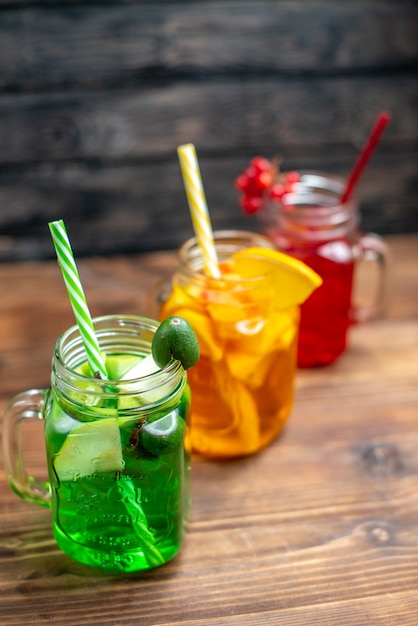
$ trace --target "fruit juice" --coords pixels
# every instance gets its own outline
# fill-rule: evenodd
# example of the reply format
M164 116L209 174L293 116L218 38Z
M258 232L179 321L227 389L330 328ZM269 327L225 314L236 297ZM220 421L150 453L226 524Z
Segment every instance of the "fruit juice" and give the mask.
M81 363L74 369L86 379L78 380L77 387L69 386L62 392L58 375L48 396L45 412L45 436L52 496L53 524L56 541L65 552L81 563L116 572L138 571L163 564L178 552L184 537L184 521L187 516L189 457L183 445L190 402L190 390L183 375L174 390L163 385L148 390L135 379L144 376L146 381L157 368L150 357L133 352L123 354L107 352L106 367L112 379L107 384L108 393L103 393L103 380L96 384L86 363Z
M347 348L347 330L352 323L374 319L383 313L386 291L387 248L381 238L373 234L358 231L359 217L358 205L354 195L341 202L346 190L346 181L335 176L318 172L281 172L278 160L270 161L262 157L254 157L234 183L240 192L239 204L246 215L258 213L263 232L275 245L277 249L300 260L320 275L324 283L301 306L301 313L297 365L303 368L332 364ZM353 282L356 267L362 262L375 263L379 269L373 287L377 287L376 296L370 306L360 307L354 305Z
M293 246L291 237L287 234L272 229L267 233L279 249L301 260L318 273L323 278L323 283L301 306L297 359L298 366L302 368L324 365L331 363L343 353L347 346L347 332L353 321L351 300L352 296L354 269L353 244L344 238L326 242L313 242L306 241Z
M193 327L198 337L200 346L200 361L187 375L193 394L191 421L191 441L193 451L212 458L229 458L255 453L274 439L282 429L292 408L299 310L297 306L282 307L277 296L277 286L263 275L251 277L239 275L240 269L234 261L233 253L251 244L274 248L267 240L254 234L241 234L237 242L227 233L216 233L221 278L215 280L204 275L195 246L186 244L180 252L180 268L173 280L171 293L163 304L160 313L161 319L171 315L178 315L186 319Z

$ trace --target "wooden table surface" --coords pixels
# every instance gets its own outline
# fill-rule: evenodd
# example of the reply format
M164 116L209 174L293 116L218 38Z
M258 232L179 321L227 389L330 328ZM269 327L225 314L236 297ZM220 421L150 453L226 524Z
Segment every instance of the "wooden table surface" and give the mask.
M0 625L18 625L167 625L322 626L417 626L418 614L418 235L388 237L392 255L392 288L387 318L350 330L350 350L331 367L297 372L294 410L282 436L257 456L227 463L193 458L193 504L189 530L184 547L177 558L158 570L131 576L108 576L74 563L55 546L49 510L21 501L7 486L4 468L0 468ZM0 410L17 391L48 385L52 347L57 335L74 322L57 263L52 262L0 265ZM157 283L173 269L173 253L159 253L142 256L79 260L80 272L92 314L149 312ZM37 421L28 435L27 465L38 477L44 470L41 424Z

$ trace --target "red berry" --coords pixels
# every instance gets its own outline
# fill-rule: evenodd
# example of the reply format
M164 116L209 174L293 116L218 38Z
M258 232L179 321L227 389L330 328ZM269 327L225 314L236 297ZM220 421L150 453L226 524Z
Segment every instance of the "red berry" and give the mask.
M262 205L262 198L258 197L248 196L244 196L240 198L240 205L244 212L248 215L253 214L257 212L261 209Z
M271 167L271 165L270 161L261 156L257 156L250 160L250 166L252 166L258 173L261 172L270 171Z
M258 187L261 189L265 189L271 186L272 182L273 182L271 172L269 171L264 171L260 173L259 173L256 179Z
M236 188L242 191L246 190L249 184L250 180L249 176L244 172L235 179L235 184Z
M273 183L273 168L271 162L263 157L259 156L253 158L248 166L235 180L235 187L244 193L239 200L242 210L248 215L256 213L262 208L263 202L263 196L266 190L270 188Z
M283 184L279 183L275 183L271 188L269 192L271 198L274 199L281 199L286 192L285 186Z
M263 193L264 189L264 187L259 185L258 177L251 177L253 178L249 178L247 187L244 189L246 195L253 196L259 196Z
M301 179L300 173L296 171L290 171L286 173L286 182L288 183L292 183L299 182Z

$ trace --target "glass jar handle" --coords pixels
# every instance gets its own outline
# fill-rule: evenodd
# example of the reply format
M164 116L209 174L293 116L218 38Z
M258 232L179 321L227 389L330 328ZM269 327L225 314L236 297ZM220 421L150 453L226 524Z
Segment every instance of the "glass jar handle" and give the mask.
M388 276L389 254L388 247L381 237L372 233L368 233L360 236L355 246L355 257L357 266L361 263L372 263L376 264L378 273L377 278L373 301L369 306L362 306L354 305L352 312L353 323L367 322L383 316L387 305L388 287Z
M33 389L19 394L10 401L5 410L3 425L3 447L4 463L9 483L12 489L25 500L47 507L51 507L51 489L49 483L39 481L28 474L23 459L21 446L20 431L23 421L27 419L43 419L43 409L48 391Z

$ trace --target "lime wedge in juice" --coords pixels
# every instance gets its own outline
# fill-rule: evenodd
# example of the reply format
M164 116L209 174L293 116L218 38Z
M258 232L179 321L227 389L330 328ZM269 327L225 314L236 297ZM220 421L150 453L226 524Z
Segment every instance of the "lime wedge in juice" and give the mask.
M121 355L112 355L106 356L106 369L110 380L121 380L125 375L128 372L144 359L141 357L134 355L126 354Z
M150 388L150 381L146 381L146 377L160 371L151 354L139 360L137 359L135 364L123 374L120 381L135 381L134 385L127 386L126 390L130 394L120 396L118 406L121 409L128 409L137 406L152 404L161 400L169 393L168 385L160 385L154 389ZM120 387L123 391L123 386Z
M61 481L73 480L100 472L111 472L122 471L124 467L123 455L118 423L113 417L101 420L86 422L75 428L67 437L54 461L55 471Z
M142 446L150 453L157 455L176 449L182 441L185 429L185 421L178 415L177 411L173 411L151 423L145 424L140 431L140 438Z
M119 380L130 380L144 377L160 370L158 366L155 362L151 354L150 354L143 358L135 357L135 362L133 361L124 372Z

